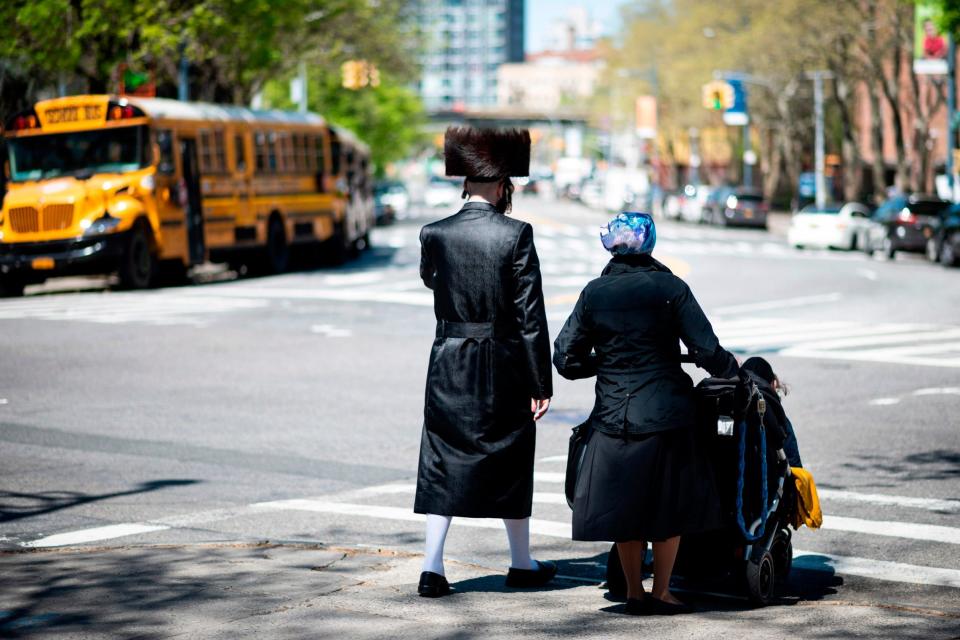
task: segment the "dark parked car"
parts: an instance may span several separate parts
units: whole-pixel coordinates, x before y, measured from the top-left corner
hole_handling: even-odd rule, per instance
[[[703,206],[703,218],[707,223],[723,226],[748,226],[766,228],[769,209],[768,205],[759,192],[741,187],[721,187],[710,193]]]
[[[863,242],[859,245],[870,255],[880,250],[886,257],[892,259],[898,251],[919,252],[926,251],[928,239],[934,229],[939,226],[941,215],[950,204],[936,196],[915,194],[907,196],[895,196],[883,204],[874,212],[869,225],[865,228]]]
[[[953,204],[942,213],[938,225],[929,229],[929,237],[927,241],[927,256],[932,261],[937,261],[946,266],[960,266],[960,204]]]

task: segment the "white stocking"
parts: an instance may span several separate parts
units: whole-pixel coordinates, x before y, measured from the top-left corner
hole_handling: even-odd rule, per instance
[[[443,564],[443,551],[446,536],[453,517],[430,514],[426,515],[426,529],[425,552],[422,571],[428,571],[441,575],[445,575]]]
[[[530,570],[535,569],[537,566],[534,560],[530,554],[529,543],[529,518],[522,519],[503,519],[506,530],[511,552],[511,568]]]

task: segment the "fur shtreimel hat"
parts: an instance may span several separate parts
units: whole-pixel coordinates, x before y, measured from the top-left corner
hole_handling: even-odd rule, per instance
[[[531,141],[528,129],[479,129],[471,127],[451,127],[446,130],[444,143],[445,165],[446,176],[466,177],[474,181],[493,181],[503,178],[529,176],[529,169]]]

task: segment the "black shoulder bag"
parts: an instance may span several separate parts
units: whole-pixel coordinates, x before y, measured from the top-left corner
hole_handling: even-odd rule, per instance
[[[573,428],[569,441],[565,480],[565,495],[568,506],[573,509],[574,500],[577,482],[587,449],[588,443],[593,430],[589,420]]]

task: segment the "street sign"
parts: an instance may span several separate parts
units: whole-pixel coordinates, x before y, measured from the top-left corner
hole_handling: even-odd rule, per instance
[[[749,123],[746,88],[741,80],[730,80],[726,83],[730,86],[733,96],[731,103],[726,109],[723,115],[724,123],[730,126],[745,126]]]
[[[644,139],[652,139],[656,137],[657,123],[657,102],[654,96],[646,95],[636,97],[635,113],[636,111],[636,132],[638,137]]]
[[[703,85],[702,90],[702,99],[704,108],[717,111],[725,110],[734,105],[734,90],[730,83],[720,80],[716,80]]]

